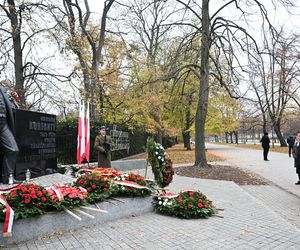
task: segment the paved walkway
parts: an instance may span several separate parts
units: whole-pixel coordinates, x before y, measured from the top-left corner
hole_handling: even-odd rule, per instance
[[[207,144],[206,147],[214,153],[227,159],[226,162],[233,165],[243,168],[258,174],[277,185],[281,188],[296,195],[300,198],[300,185],[293,184],[298,181],[298,177],[295,171],[293,158],[289,158],[287,154],[273,152],[269,152],[269,161],[263,161],[263,153],[262,151],[236,147],[232,146],[223,145],[215,144]]]
[[[300,241],[300,230],[296,227],[288,222],[268,207],[254,197],[232,182],[211,180],[205,180],[176,176],[174,182],[170,188],[173,192],[186,188],[198,189],[207,194],[208,198],[215,202],[216,207],[225,209],[218,214],[225,218],[216,217],[212,217],[208,219],[190,220],[186,220],[150,213],[136,217],[126,218],[95,226],[62,234],[62,233],[48,237],[30,241],[16,246],[11,246],[7,249],[117,249],[299,249]]]
[[[300,199],[295,195],[300,195],[300,187],[295,185],[296,177],[293,166],[293,161],[284,154],[270,153],[270,162],[261,161],[262,152],[253,150],[236,148],[220,145],[209,144],[208,148],[216,153],[229,158],[226,162],[252,171],[277,184],[279,187],[271,185],[263,186],[239,186],[232,182],[224,181],[198,179],[180,176],[175,176],[174,180],[169,187],[170,191],[179,191],[183,189],[194,189],[203,191],[216,206],[225,210],[218,213],[221,217],[212,217],[208,219],[186,220],[150,213],[141,216],[121,219],[103,224],[93,225],[78,230],[65,233],[58,233],[54,235],[34,240],[6,248],[7,249],[118,249],[299,249],[300,243]],[[140,170],[140,174],[144,173]]]

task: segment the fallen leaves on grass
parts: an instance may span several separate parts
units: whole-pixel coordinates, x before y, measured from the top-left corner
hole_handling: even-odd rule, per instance
[[[207,179],[221,180],[232,181],[239,185],[267,185],[267,182],[262,179],[258,175],[248,172],[237,167],[227,166],[222,166],[216,165],[209,167],[205,168],[195,167],[192,166],[176,168],[176,174],[189,177]]]
[[[174,164],[185,163],[194,163],[195,161],[195,150],[193,147],[192,150],[186,150],[183,146],[183,144],[177,144],[172,147],[167,149],[166,151],[169,156],[172,160]],[[213,154],[209,151],[206,152],[207,161],[209,162],[224,161],[224,159],[214,154]]]

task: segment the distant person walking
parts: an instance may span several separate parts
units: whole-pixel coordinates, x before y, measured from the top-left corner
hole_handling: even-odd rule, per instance
[[[288,152],[290,158],[291,156],[291,155],[294,143],[295,143],[295,139],[291,134],[287,139],[288,147],[289,147],[289,151]]]
[[[292,151],[294,160],[294,167],[296,168],[296,172],[298,175],[298,182],[294,183],[297,185],[300,185],[300,131],[299,131],[296,136]]]
[[[265,132],[263,137],[262,137],[260,141],[262,145],[263,151],[263,157],[265,161],[269,161],[268,158],[268,154],[270,146],[270,140],[268,136],[268,134],[269,133]]]

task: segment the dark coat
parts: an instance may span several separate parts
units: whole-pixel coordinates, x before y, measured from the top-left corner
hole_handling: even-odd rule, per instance
[[[270,142],[270,140],[268,136],[266,135],[264,135],[261,139],[261,141],[260,141],[262,145],[263,148],[270,148],[270,144],[269,146]]]
[[[98,135],[97,137],[96,135],[94,147],[95,149],[98,153],[98,167],[102,167],[109,168],[111,167],[111,152],[110,148],[111,144],[111,138],[110,136],[106,136]]]
[[[300,173],[300,142],[296,143],[296,141],[293,147],[292,152],[294,160],[294,167],[296,168],[296,172],[299,173]]]
[[[5,90],[0,86],[0,93],[3,97],[6,107],[7,114],[6,121],[7,119],[7,123],[12,133],[14,134],[14,119],[13,115],[12,104],[9,99],[7,95]]]
[[[293,147],[293,146],[295,142],[295,138],[291,136],[287,138],[287,142],[289,146],[289,147]]]

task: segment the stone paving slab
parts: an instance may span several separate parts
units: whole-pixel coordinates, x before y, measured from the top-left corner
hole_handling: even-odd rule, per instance
[[[235,166],[246,169],[250,171],[260,175],[264,178],[270,181],[275,185],[291,193],[300,197],[300,186],[294,184],[298,179],[294,166],[294,162],[293,158],[289,158],[288,154],[273,152],[269,152],[269,157],[270,161],[263,161],[263,151],[256,150],[245,148],[240,148],[228,145],[212,144],[207,143],[206,146],[211,152],[223,157],[226,158],[226,163]],[[219,164],[223,164],[223,162]]]
[[[250,194],[261,201],[265,205],[270,208],[291,224],[295,226],[300,229],[300,199],[294,195],[287,192],[275,186],[269,186],[267,185],[259,186],[253,185],[255,186],[240,186]]]
[[[187,220],[150,213],[136,217],[124,218],[113,222],[103,223],[97,225],[93,227],[87,227],[64,234],[59,234],[46,238],[41,238],[4,249],[299,249],[300,241],[300,230],[289,223],[261,202],[232,182],[211,180],[197,179],[179,176],[175,176],[174,181],[170,187],[170,191],[178,191],[182,189],[191,188],[202,191],[215,203],[216,207],[225,209],[218,214],[225,218],[213,217],[207,219],[191,220]]]

